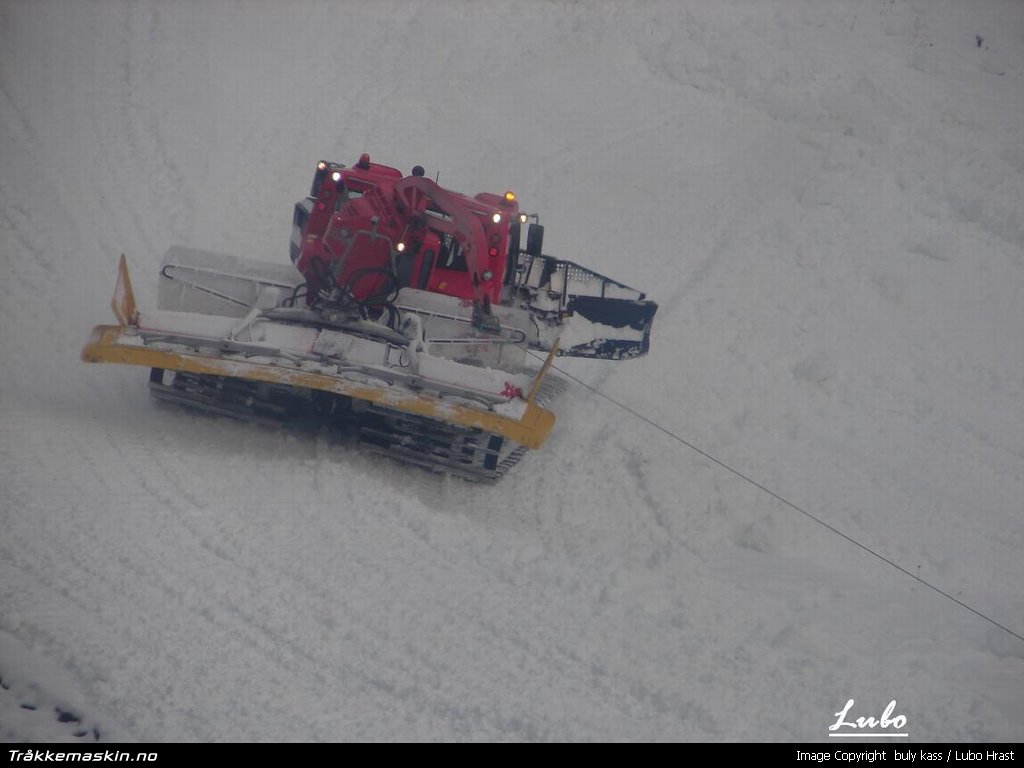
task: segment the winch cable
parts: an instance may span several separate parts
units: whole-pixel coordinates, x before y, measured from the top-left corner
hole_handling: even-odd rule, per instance
[[[1024,641],[1024,636],[923,578],[844,532],[734,467],[629,406],[594,387],[556,365],[551,365],[554,370],[639,420],[654,428],[783,504],[801,514],[884,563],[1019,640]],[[530,350],[531,355],[540,361],[544,359]]]

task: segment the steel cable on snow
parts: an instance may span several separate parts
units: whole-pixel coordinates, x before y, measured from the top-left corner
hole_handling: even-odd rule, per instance
[[[559,373],[641,421],[654,428],[713,463],[760,490],[786,506],[805,516],[838,536],[952,602],[967,610],[1024,643],[1024,636],[912,572],[827,522],[703,449],[663,426],[624,403],[610,396],[555,365],[551,366]],[[529,353],[537,359],[544,359],[534,353]]]

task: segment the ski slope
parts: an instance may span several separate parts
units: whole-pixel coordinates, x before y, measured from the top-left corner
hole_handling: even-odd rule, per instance
[[[292,212],[319,158],[352,163],[361,151],[406,170],[419,163],[443,184],[467,192],[511,189],[546,225],[546,250],[637,286],[660,304],[649,357],[621,363],[565,360],[561,368],[1019,635],[1024,633],[1024,97],[1024,6],[1012,0],[840,2],[422,2],[90,3],[14,0],[0,4],[0,673],[0,740],[206,741],[492,740],[823,741],[848,698],[859,716],[877,715],[894,699],[911,741],[1024,741],[1024,643],[577,383],[562,400],[553,437],[492,488],[448,480],[316,440],[157,406],[139,369],[78,362],[91,325],[107,322],[117,260],[127,253],[140,305],[156,305],[156,265],[172,243],[284,262]]]

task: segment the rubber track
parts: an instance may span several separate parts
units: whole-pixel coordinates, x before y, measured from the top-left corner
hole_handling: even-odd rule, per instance
[[[491,484],[503,477],[525,454],[528,448],[482,430],[455,426],[447,423],[337,396],[254,383],[243,379],[176,373],[166,383],[167,374],[155,368],[149,383],[151,394],[162,401],[265,426],[327,429],[333,432],[356,433],[360,446],[371,452],[388,456],[396,460],[432,471],[450,474],[470,481]],[[566,387],[564,380],[548,375],[536,396],[537,404],[546,408]]]

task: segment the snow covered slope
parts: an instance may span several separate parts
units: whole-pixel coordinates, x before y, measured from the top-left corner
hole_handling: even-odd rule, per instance
[[[1024,740],[1024,642],[939,595],[581,386],[572,387],[551,440],[493,489],[445,480],[319,441],[158,407],[147,397],[144,371],[77,361],[90,326],[106,321],[118,255],[127,253],[141,304],[155,304],[158,259],[172,243],[285,261],[291,212],[318,158],[351,162],[362,151],[404,169],[418,163],[456,190],[510,189],[547,224],[546,249],[647,290],[660,305],[650,357],[618,364],[569,360],[561,367],[1019,634],[1024,634],[1024,136],[1024,6],[1016,2],[622,2],[78,3],[41,1],[0,5],[0,739],[280,740],[467,739],[823,740],[847,698],[875,716],[894,698],[912,740]]]

